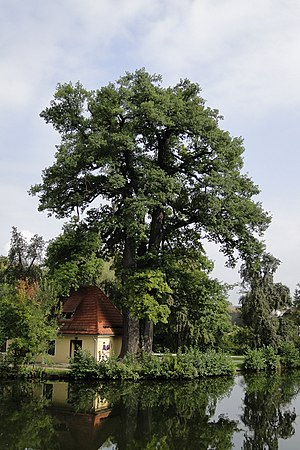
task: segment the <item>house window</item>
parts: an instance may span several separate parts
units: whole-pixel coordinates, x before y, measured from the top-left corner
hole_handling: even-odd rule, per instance
[[[53,384],[48,383],[43,385],[43,398],[46,398],[48,400],[52,400],[53,392]]]
[[[0,344],[0,353],[5,353],[7,350],[7,342],[5,341],[1,343]]]
[[[82,340],[74,339],[76,340],[70,340],[70,357],[73,358],[76,353],[79,349],[82,349]]]
[[[55,340],[51,340],[53,341],[50,341],[48,345],[48,349],[47,353],[52,356],[55,356],[56,341]]]
[[[62,319],[64,320],[68,320],[72,319],[73,315],[74,317],[74,313],[73,311],[69,311],[67,312],[63,312],[62,315]]]

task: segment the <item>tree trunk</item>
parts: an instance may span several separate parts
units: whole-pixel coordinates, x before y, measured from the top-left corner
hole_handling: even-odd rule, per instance
[[[127,353],[138,354],[140,351],[140,333],[139,320],[133,317],[127,309],[123,313],[123,335],[121,352],[120,357],[123,358]]]
[[[140,339],[139,324],[139,320],[133,317],[128,308],[123,308],[123,332],[122,345],[120,357],[123,358],[127,353],[131,353],[136,354],[140,352]],[[136,262],[135,257],[136,252],[135,247],[135,243],[133,239],[126,237],[125,242],[123,257],[123,268],[125,269],[125,273],[123,276],[123,280],[125,283],[126,271],[135,267]]]
[[[153,342],[153,321],[144,319],[145,320],[140,320],[140,335],[141,349],[143,352],[150,353],[152,352]]]
[[[150,251],[156,249],[158,250],[162,242],[163,236],[163,231],[164,219],[165,215],[163,209],[161,208],[156,208],[152,213],[152,217],[150,229],[149,250]]]
[[[157,250],[158,251],[162,243],[163,235],[163,226],[165,214],[162,208],[157,208],[152,212],[152,217],[150,229],[149,248],[149,252]],[[140,321],[140,344],[142,352],[150,353],[152,352],[153,344],[153,332],[154,326],[153,321],[144,319]]]

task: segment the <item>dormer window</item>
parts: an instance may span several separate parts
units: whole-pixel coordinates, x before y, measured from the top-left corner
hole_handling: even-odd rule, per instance
[[[61,316],[63,320],[68,320],[72,319],[73,315],[74,317],[74,313],[73,311],[69,311],[67,312],[62,312],[62,315]]]

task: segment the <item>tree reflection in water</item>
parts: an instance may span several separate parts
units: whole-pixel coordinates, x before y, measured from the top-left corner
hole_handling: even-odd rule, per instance
[[[55,420],[46,412],[45,407],[49,401],[40,397],[40,392],[37,388],[37,384],[31,383],[4,383],[2,382],[0,386],[0,449],[17,450],[29,448],[34,450],[45,449],[57,450],[60,449],[54,424]]]
[[[11,450],[30,448],[36,450],[95,450],[107,448],[121,450],[158,449],[162,450],[207,449],[230,450],[233,446],[233,435],[244,424],[245,432],[243,450],[268,449],[278,449],[278,439],[287,439],[293,435],[296,415],[289,405],[292,399],[300,392],[300,373],[286,376],[260,375],[246,376],[243,412],[239,423],[221,415],[215,415],[216,407],[222,398],[229,395],[234,383],[232,379],[219,378],[193,382],[176,383],[150,382],[146,383],[116,382],[102,384],[54,383],[20,383],[16,382],[0,384],[0,448]]]
[[[200,449],[216,448],[222,450],[232,449],[232,436],[237,427],[237,423],[222,416],[216,420],[212,420],[217,403],[221,397],[228,393],[233,384],[233,379],[215,379],[207,381],[182,383],[160,383],[156,382],[148,383],[113,383],[96,389],[97,393],[108,401],[113,407],[113,412],[109,419],[113,420],[114,413],[119,415],[108,439],[110,443],[114,443],[119,450],[152,449],[159,449],[163,450],[196,448]],[[87,400],[91,394],[90,388],[73,385],[70,394],[70,398],[75,410],[82,406],[82,388],[86,391],[84,396]],[[105,425],[102,429],[102,434],[105,435]],[[107,420],[107,427],[111,421]]]
[[[293,398],[299,394],[300,386],[300,375],[296,373],[290,373],[285,376],[264,374],[250,375],[245,376],[246,389],[244,401],[244,410],[241,419],[249,431],[245,432],[243,450],[263,449],[278,450],[278,438],[287,439],[295,433],[294,424],[296,417],[295,411],[289,409],[289,405]]]

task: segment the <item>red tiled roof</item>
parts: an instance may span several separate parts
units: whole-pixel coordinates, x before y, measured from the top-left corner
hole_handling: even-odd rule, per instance
[[[101,289],[95,286],[87,286],[79,289],[71,293],[70,296],[63,301],[62,316],[66,313],[72,317],[68,319],[62,317],[60,321],[60,332],[63,334],[79,334],[102,335],[122,335],[123,322],[122,315],[103,292]]]

